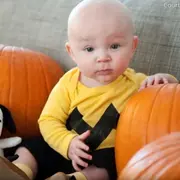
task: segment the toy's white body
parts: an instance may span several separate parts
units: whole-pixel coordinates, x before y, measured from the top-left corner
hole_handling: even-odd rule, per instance
[[[19,137],[12,137],[10,138],[0,139],[0,156],[4,156],[3,149],[8,148],[14,147],[15,146],[19,144],[20,142],[21,144],[22,139]]]
[[[0,156],[4,156],[4,154],[3,149],[13,147],[19,144],[20,142],[21,144],[22,139],[19,137],[12,137],[10,138],[0,139]],[[3,126],[3,114],[1,108],[0,110],[0,135],[1,137]]]

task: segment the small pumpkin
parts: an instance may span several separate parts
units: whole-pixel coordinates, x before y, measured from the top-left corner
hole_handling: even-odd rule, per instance
[[[149,180],[153,179],[164,180],[176,180],[180,179],[180,134],[178,131],[177,133],[173,133],[169,135],[164,136],[160,138],[145,146],[133,156],[133,158],[129,161],[127,165],[123,170],[121,174],[118,179],[119,180],[138,180],[142,179]]]
[[[50,92],[59,79],[63,75],[63,71],[60,65],[51,58],[43,53],[37,52],[22,48],[14,47],[10,46],[0,45],[0,103],[9,109],[15,122],[17,131],[16,134],[17,136],[26,137],[37,135],[39,134],[39,130],[38,126],[37,121],[44,106]],[[13,136],[5,131],[4,131],[2,136]]]
[[[126,106],[121,115],[117,127],[115,147],[115,153],[118,175],[126,165],[133,155],[144,146],[149,143],[163,136],[172,132],[180,131],[180,84],[166,84],[164,85],[159,85],[150,87],[143,90],[138,93],[134,94],[127,103]]]

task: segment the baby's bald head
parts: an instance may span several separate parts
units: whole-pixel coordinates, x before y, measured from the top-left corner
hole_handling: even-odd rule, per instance
[[[133,25],[130,11],[118,0],[84,0],[74,8],[70,14],[68,21],[68,36],[69,42],[66,43],[66,49],[68,53],[77,65],[81,72],[80,79],[84,81],[85,83],[89,82],[90,87],[94,82],[98,82],[101,84],[107,84],[115,80],[118,76],[122,74],[128,66],[131,59],[137,46],[138,40],[137,36],[133,36]],[[111,69],[113,72],[103,72],[107,69]]]
[[[68,23],[68,36],[69,40],[70,40],[72,36],[78,33],[81,33],[85,27],[89,26],[89,32],[93,31],[93,29],[97,27],[97,25],[103,24],[109,26],[114,26],[115,24],[121,28],[121,30],[131,34],[133,34],[134,29],[130,11],[129,11],[127,7],[118,0],[84,0],[78,4],[71,12],[69,16]]]

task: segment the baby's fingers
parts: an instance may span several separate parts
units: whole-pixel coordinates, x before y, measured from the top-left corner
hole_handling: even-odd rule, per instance
[[[77,165],[75,161],[72,161],[72,165],[75,170],[77,171],[81,171],[81,170],[78,165]]]
[[[148,87],[154,84],[154,82],[155,78],[153,77],[149,77],[151,78],[148,78],[147,82],[147,86],[145,87]]]
[[[89,151],[89,146],[86,145],[83,141],[79,141],[77,145],[77,148],[80,149],[84,150],[85,151]]]
[[[167,84],[168,82],[169,81],[165,78],[162,79],[164,84]]]
[[[82,160],[80,157],[76,156],[74,160],[77,165],[87,168],[85,167],[88,167],[88,163]]]
[[[82,158],[89,160],[92,160],[92,156],[89,154],[80,149],[77,151],[77,157],[78,155],[81,159]]]
[[[88,130],[83,133],[84,134],[79,135],[79,137],[78,138],[82,141],[86,140],[90,135],[90,130]]]
[[[162,79],[158,76],[155,76],[154,82],[154,86],[155,85],[161,84],[160,83]]]

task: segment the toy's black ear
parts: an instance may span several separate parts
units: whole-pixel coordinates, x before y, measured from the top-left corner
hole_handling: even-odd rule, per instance
[[[3,127],[4,127],[11,133],[15,133],[16,131],[16,127],[10,112],[5,106],[1,105],[0,106],[1,111],[2,109],[3,117]]]

